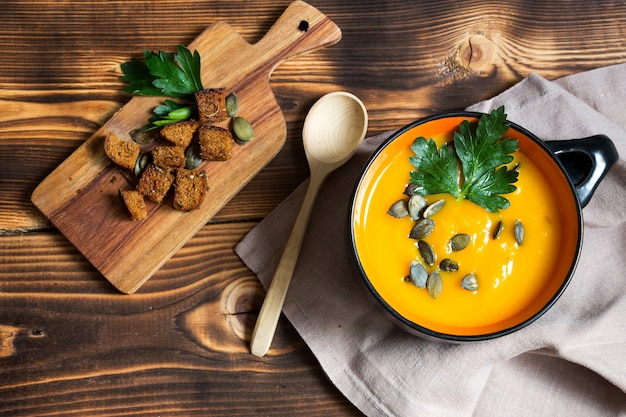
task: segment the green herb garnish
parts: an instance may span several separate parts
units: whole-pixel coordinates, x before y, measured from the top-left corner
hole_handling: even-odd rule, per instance
[[[144,63],[134,58],[130,61],[122,64],[121,68],[124,75],[121,79],[129,84],[123,91],[136,95],[172,97],[186,100],[191,103],[180,103],[167,99],[164,104],[156,107],[153,111],[155,115],[150,118],[151,125],[146,126],[143,130],[149,130],[167,124],[189,119],[197,113],[197,106],[194,101],[194,93],[203,89],[200,72],[201,64],[199,53],[195,50],[193,54],[185,47],[179,44],[175,55],[160,51],[156,53],[148,50],[144,51]]]
[[[157,53],[147,50],[143,53],[145,64],[134,58],[130,61],[122,64],[121,68],[124,75],[122,79],[130,84],[123,90],[132,94],[154,96],[162,96],[192,99],[195,92],[203,89],[200,74],[200,56],[196,50],[193,54],[185,47],[178,44],[177,53],[173,55],[162,51]]]
[[[142,129],[142,130],[146,131],[161,127],[165,125],[182,121],[197,117],[198,109],[196,104],[180,103],[170,100],[165,100],[164,103],[154,108],[153,111],[154,115],[149,118],[150,124]]]
[[[480,117],[478,124],[463,120],[453,138],[454,149],[447,145],[443,146],[439,149],[433,139],[417,138],[411,147],[416,155],[408,158],[417,171],[410,171],[411,182],[417,185],[416,193],[422,195],[448,193],[459,199],[467,199],[491,212],[496,212],[510,206],[509,201],[500,195],[513,192],[517,188],[512,184],[517,181],[518,173],[515,169],[509,169],[507,165],[514,160],[512,154],[518,150],[518,141],[510,138],[502,138],[508,127],[503,105],[490,113]]]

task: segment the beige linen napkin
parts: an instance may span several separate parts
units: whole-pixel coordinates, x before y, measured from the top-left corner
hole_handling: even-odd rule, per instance
[[[329,378],[362,412],[369,416],[583,416],[587,417],[626,415],[626,230],[626,63],[582,73],[551,82],[533,74],[500,96],[469,108],[484,113],[504,103],[510,120],[524,126],[543,139],[570,139],[602,133],[613,139],[621,158],[603,181],[583,213],[585,221],[583,250],[577,270],[567,290],[550,311],[522,331],[490,341],[458,345],[428,342],[407,334],[386,319],[361,288],[349,251],[347,219],[351,192],[368,157],[389,133],[367,139],[353,159],[329,178],[319,195],[283,311],[315,355]],[[302,200],[306,184],[303,184],[240,242],[235,251],[266,286],[270,281]]]

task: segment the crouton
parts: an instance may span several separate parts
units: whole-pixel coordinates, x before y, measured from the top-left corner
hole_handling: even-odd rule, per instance
[[[203,124],[214,124],[226,120],[228,117],[225,100],[225,90],[222,88],[218,89],[207,89],[195,92],[195,97],[197,104],[200,122]]]
[[[131,220],[136,221],[144,220],[147,216],[147,211],[144,196],[139,192],[135,190],[124,190],[120,192],[120,193],[129,214]]]
[[[198,130],[198,134],[200,149],[200,155],[203,160],[224,161],[230,159],[232,156],[232,147],[233,137],[229,130],[215,126],[201,126]]]
[[[107,135],[104,144],[105,154],[117,165],[129,170],[133,170],[137,159],[140,153],[140,148],[138,144],[134,142],[121,139],[114,132]]]
[[[188,120],[166,125],[161,128],[160,131],[161,136],[166,140],[178,146],[187,147],[191,142],[195,133],[200,125],[200,122],[195,120]]]
[[[208,188],[207,181],[207,176],[205,170],[189,170],[181,168],[176,170],[176,176],[174,186],[174,190],[173,209],[189,211],[198,208],[204,199]]]
[[[183,167],[186,161],[185,152],[185,148],[180,146],[159,145],[153,148],[152,152],[153,162],[156,166],[163,168],[176,168]]]
[[[166,169],[150,164],[142,174],[137,185],[136,190],[151,200],[157,203],[161,203],[171,187],[174,180],[174,177],[169,169]]]

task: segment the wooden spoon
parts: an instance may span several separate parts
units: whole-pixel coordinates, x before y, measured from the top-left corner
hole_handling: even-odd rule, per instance
[[[303,128],[303,143],[310,171],[310,182],[300,210],[274,276],[269,287],[251,338],[251,353],[260,357],[265,355],[269,348],[274,335],[290,281],[298,258],[315,199],[322,184],[328,174],[346,162],[361,144],[367,131],[368,117],[364,104],[355,96],[346,92],[334,92],[324,96],[315,103],[307,115]]]

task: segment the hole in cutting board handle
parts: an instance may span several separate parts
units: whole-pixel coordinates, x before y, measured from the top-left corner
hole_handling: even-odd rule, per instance
[[[304,20],[301,20],[298,26],[298,30],[302,32],[307,32],[309,28],[309,24],[308,21]]]

